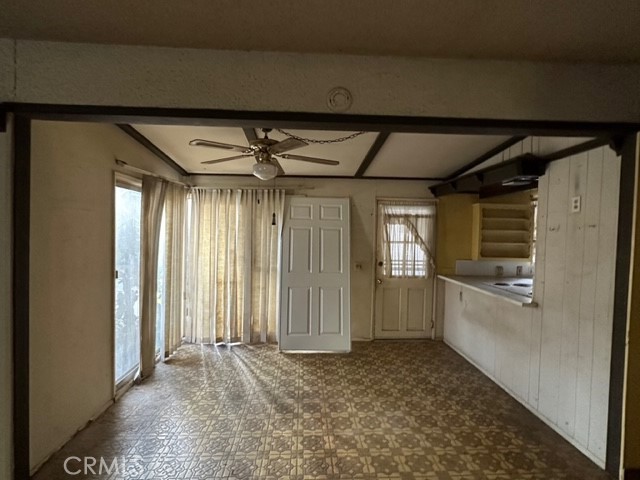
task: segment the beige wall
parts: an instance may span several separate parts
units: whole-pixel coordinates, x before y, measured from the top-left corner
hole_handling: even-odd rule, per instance
[[[9,128],[6,133],[0,133],[0,385],[3,385],[0,389],[0,478],[7,479],[11,478],[12,472],[12,457],[13,453],[11,440],[12,436],[12,319],[11,312],[12,296],[11,292],[12,276],[11,232],[12,190],[11,176],[12,170],[12,155],[10,145],[11,132]]]
[[[543,120],[639,121],[640,117],[640,65],[567,64],[478,60],[460,60],[218,51],[24,41],[0,39],[0,101],[101,105],[114,105],[306,112],[327,112],[325,93],[338,84],[349,88],[353,92],[354,104],[350,113]],[[67,171],[68,175],[98,175],[85,167]],[[51,432],[52,443],[66,432]],[[365,274],[364,269],[352,278]],[[9,387],[3,380],[3,391]]]
[[[31,235],[30,303],[31,315],[30,377],[31,466],[35,467],[66,442],[79,428],[109,405],[113,396],[113,326],[112,311],[113,271],[113,221],[114,157],[136,166],[168,175],[174,175],[168,167],[112,125],[34,121],[32,134]]]
[[[353,340],[372,339],[372,330],[373,276],[375,271],[375,246],[376,198],[432,198],[425,181],[403,181],[320,179],[281,178],[277,180],[276,187],[285,189],[290,194],[324,197],[351,197],[351,335]],[[223,188],[232,186],[263,187],[273,187],[273,182],[266,183],[252,177],[193,177],[197,185]],[[355,268],[358,263],[360,269]]]

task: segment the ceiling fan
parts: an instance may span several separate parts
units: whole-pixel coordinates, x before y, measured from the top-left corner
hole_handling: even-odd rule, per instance
[[[252,156],[256,158],[256,163],[253,167],[253,175],[263,180],[268,180],[285,173],[277,159],[295,160],[332,166],[339,165],[338,161],[284,153],[308,145],[305,141],[295,138],[288,138],[282,141],[273,140],[267,136],[272,129],[263,128],[264,137],[251,141],[249,147],[242,146],[201,139],[193,139],[188,144],[192,146],[200,146],[216,148],[240,152],[239,155],[200,162],[204,164],[214,164]]]

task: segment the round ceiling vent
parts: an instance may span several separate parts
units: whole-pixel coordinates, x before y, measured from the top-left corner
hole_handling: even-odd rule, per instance
[[[341,87],[334,87],[328,94],[327,100],[327,104],[330,110],[336,112],[344,112],[348,110],[351,106],[353,102],[353,99],[350,91],[345,88]]]

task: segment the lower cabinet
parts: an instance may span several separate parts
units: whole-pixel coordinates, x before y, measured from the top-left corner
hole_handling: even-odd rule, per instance
[[[533,309],[521,307],[457,284],[445,282],[445,307],[444,340],[467,358],[475,365],[521,401],[528,402],[529,396],[529,379],[531,322]]]
[[[606,402],[599,400],[600,392],[608,392],[608,379],[597,375],[598,363],[589,359],[581,358],[563,363],[563,356],[557,355],[558,363],[544,360],[555,350],[561,351],[561,342],[551,333],[555,331],[554,316],[545,317],[542,307],[524,307],[456,283],[444,281],[444,313],[443,336],[445,342],[459,353],[601,467],[605,467],[607,413]],[[600,428],[591,428],[587,437],[580,435],[580,428],[569,429],[561,414],[563,405],[575,403],[577,398],[591,407],[572,410],[575,424],[600,425]],[[591,393],[583,394],[568,381],[559,380],[565,378],[574,378],[584,369],[592,372]],[[607,331],[594,330],[594,337],[607,337]]]

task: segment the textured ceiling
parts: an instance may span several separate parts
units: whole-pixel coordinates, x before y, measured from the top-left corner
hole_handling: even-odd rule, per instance
[[[232,156],[237,153],[222,149],[193,146],[189,146],[189,141],[196,138],[210,140],[248,147],[248,141],[242,129],[235,128],[180,126],[137,125],[134,127],[189,173],[218,174],[236,174],[243,175],[250,174],[256,159],[251,157],[210,165],[203,165],[199,162]],[[340,165],[334,166],[314,164],[293,160],[281,159],[280,163],[286,174],[305,176],[345,176],[350,177],[354,175],[375,139],[377,133],[366,133],[354,139],[342,143],[319,145],[311,144],[287,153],[339,161]],[[303,137],[323,140],[341,137],[352,132],[291,130],[291,132]],[[287,137],[274,130],[268,136],[275,140],[283,140]],[[262,131],[255,134],[262,137]]]
[[[363,173],[363,177],[389,178],[441,179],[466,166],[511,137],[486,135],[460,135],[391,133],[376,153],[368,167]],[[135,129],[190,174],[250,175],[255,160],[252,156],[204,166],[202,161],[224,158],[238,154],[229,150],[189,145],[191,139],[202,139],[248,147],[247,135],[241,127],[177,126],[136,124]],[[309,144],[288,153],[340,161],[338,166],[330,166],[285,159],[279,159],[285,174],[291,176],[354,177],[378,138],[378,132],[367,132],[355,138],[340,143],[324,144]],[[527,152],[546,155],[586,141],[586,138],[530,137],[510,147],[508,152],[498,154],[479,165],[476,170]],[[327,140],[345,136],[352,132],[313,130],[288,130],[288,132],[305,138]],[[274,130],[268,136],[276,140],[285,140],[286,136]],[[263,133],[254,129],[252,134],[262,137]]]
[[[342,0],[273,0],[266,2],[255,0],[192,0],[188,1],[148,0],[125,1],[81,0],[35,0],[27,2],[0,0],[0,37],[98,43],[108,43],[218,49],[439,57],[614,62],[640,62],[640,2],[636,0],[372,0],[357,2],[346,2]]]
[[[419,134],[393,133],[387,140],[366,172],[366,176],[374,176],[387,177],[400,176],[397,172],[403,172],[407,177],[436,178],[446,177],[487,151],[506,141],[510,137],[502,136]]]

